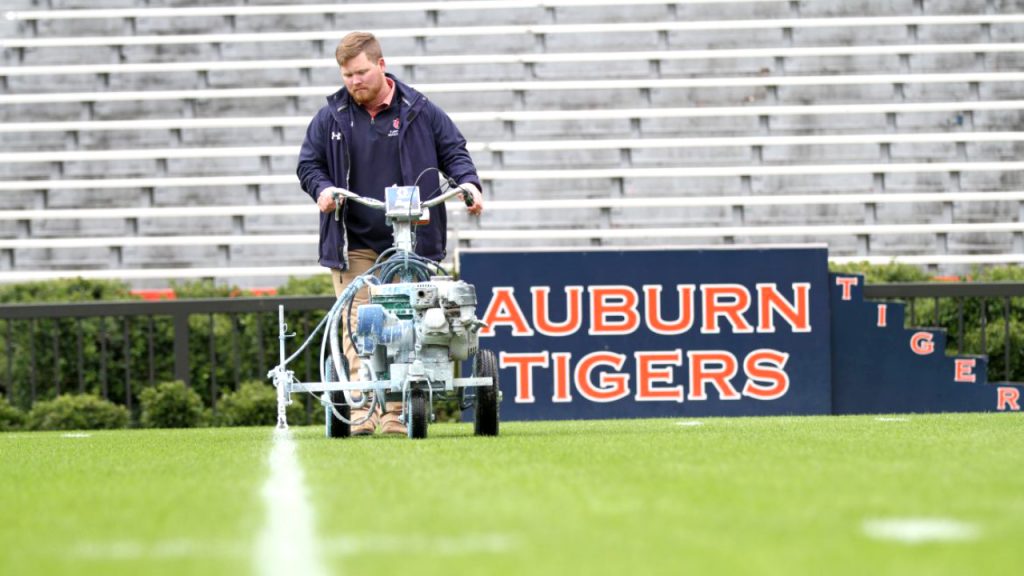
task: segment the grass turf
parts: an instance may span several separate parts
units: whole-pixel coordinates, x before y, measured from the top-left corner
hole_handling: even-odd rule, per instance
[[[0,434],[0,574],[29,576],[62,574],[131,575],[236,574],[249,572],[256,530],[262,523],[264,514],[258,492],[266,472],[271,436],[268,430],[242,429],[108,431],[66,434],[58,432]]]
[[[915,415],[884,421],[872,416],[702,419],[693,427],[676,420],[503,423],[500,438],[474,438],[469,424],[433,425],[427,441],[385,437],[326,440],[319,428],[295,428],[299,459],[314,509],[324,562],[339,575],[413,570],[418,574],[485,573],[617,574],[658,573],[1000,574],[1015,570],[1024,531],[1024,421],[1019,414],[970,414],[966,415]],[[253,550],[264,517],[259,494],[272,437],[269,429],[99,432],[87,438],[65,438],[60,434],[0,434],[0,574],[115,573],[252,574]],[[950,519],[976,526],[977,538],[965,541],[907,544],[870,538],[864,531],[865,521],[894,518]]]

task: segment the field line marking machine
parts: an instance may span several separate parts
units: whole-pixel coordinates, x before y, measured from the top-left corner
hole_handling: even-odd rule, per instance
[[[479,348],[478,331],[485,325],[476,317],[476,287],[451,276],[438,263],[415,254],[416,227],[429,222],[429,209],[461,193],[467,206],[473,206],[473,196],[439,171],[438,195],[422,201],[418,185],[386,187],[384,202],[338,188],[333,189],[336,220],[341,218],[343,202],[351,201],[385,212],[385,218],[393,231],[394,242],[365,274],[358,276],[345,289],[302,345],[288,357],[285,343],[295,336],[285,323],[284,306],[278,306],[279,334],[279,364],[267,373],[277,391],[277,429],[287,429],[286,407],[292,402],[292,393],[316,394],[324,409],[325,435],[331,438],[351,437],[352,427],[366,423],[376,410],[385,411],[388,403],[401,402],[400,421],[406,425],[409,438],[426,438],[428,425],[435,419],[434,403],[455,396],[462,410],[474,408],[474,434],[482,436],[498,435],[500,394],[496,356],[492,351]],[[288,367],[321,333],[318,382],[299,382]],[[361,361],[357,377],[352,379],[342,345],[346,337]],[[472,359],[472,375],[460,377],[457,364]],[[366,288],[370,301],[353,308],[357,294]],[[352,410],[367,410],[365,416],[353,418]]]

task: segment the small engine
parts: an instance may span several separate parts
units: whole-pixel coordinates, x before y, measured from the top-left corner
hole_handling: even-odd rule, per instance
[[[478,331],[484,325],[475,315],[476,295],[474,286],[447,276],[433,276],[426,282],[370,285],[370,303],[359,307],[355,335],[358,353],[362,359],[362,380],[420,381],[442,383],[450,390],[454,375],[454,362],[466,360],[476,353],[478,348]]]

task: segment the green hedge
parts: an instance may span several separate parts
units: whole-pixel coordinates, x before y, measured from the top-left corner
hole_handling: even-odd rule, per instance
[[[27,414],[27,428],[31,430],[86,430],[127,428],[130,422],[129,411],[124,407],[88,394],[75,395],[65,394],[51,400],[37,402]]]
[[[269,382],[249,381],[241,384],[238,390],[226,394],[218,404],[214,420],[218,426],[273,426],[277,420],[277,397],[276,390]],[[304,404],[294,401],[287,408],[286,416],[289,424],[306,424]],[[300,395],[293,395],[293,400],[299,400]]]
[[[870,264],[866,262],[856,262],[841,265],[830,263],[829,268],[830,272],[844,274],[860,274],[865,276],[865,281],[869,284],[924,282],[929,280],[930,276],[917,266],[898,263],[892,263],[881,265]]]
[[[140,425],[149,428],[186,428],[197,427],[207,422],[209,418],[206,413],[201,396],[181,381],[163,382],[155,387],[144,389],[139,395],[141,409],[140,420]]]
[[[25,415],[22,411],[13,406],[4,398],[0,398],[0,432],[10,431],[19,429],[24,425]]]

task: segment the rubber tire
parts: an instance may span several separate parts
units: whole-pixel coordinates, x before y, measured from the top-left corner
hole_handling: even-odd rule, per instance
[[[474,377],[492,377],[493,386],[481,386],[476,388],[476,393],[474,427],[474,433],[478,436],[497,436],[499,432],[499,375],[495,356],[492,351],[481,349],[476,355],[474,365]]]
[[[337,418],[334,414],[330,406],[325,406],[325,429],[326,437],[331,438],[347,438],[351,436],[351,425]],[[345,418],[351,420],[351,407],[347,404],[343,392],[339,391],[334,391],[329,393],[332,402],[339,413]],[[340,381],[334,369],[333,362],[327,361],[325,375],[328,382],[335,382]],[[346,364],[343,359],[343,368],[347,368]]]
[[[426,392],[422,390],[412,390],[410,394],[410,421],[408,429],[408,434],[411,439],[425,439],[427,435],[429,415],[429,407],[427,399]]]

